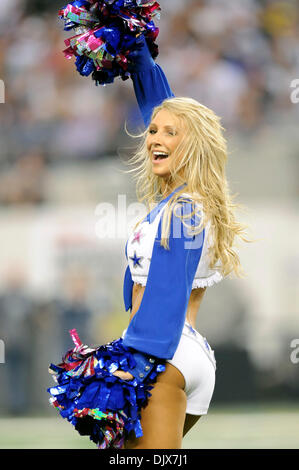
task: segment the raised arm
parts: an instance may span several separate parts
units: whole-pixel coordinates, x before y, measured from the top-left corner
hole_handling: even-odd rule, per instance
[[[146,127],[149,125],[152,113],[154,108],[166,99],[174,96],[166,77],[162,69],[152,58],[145,39],[143,35],[138,38],[139,45],[139,49],[130,54],[130,59],[131,63],[129,68],[134,87],[136,98]]]

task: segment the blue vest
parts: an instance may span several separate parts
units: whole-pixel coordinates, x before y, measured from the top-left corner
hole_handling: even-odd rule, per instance
[[[124,345],[129,346],[139,351],[164,359],[172,359],[180,339],[184,323],[193,281],[201,255],[204,242],[205,230],[197,235],[188,235],[179,217],[172,215],[169,239],[169,250],[160,245],[161,240],[162,218],[160,219],[153,247],[150,266],[147,281],[140,306],[130,323],[124,337]],[[126,312],[132,308],[132,297],[133,283],[129,266],[128,265],[124,275],[123,295]],[[174,193],[179,190],[182,185],[156,206],[147,217],[149,222],[153,222],[154,218]],[[192,213],[192,201],[188,202],[181,202],[183,213]],[[192,216],[190,219],[194,225],[199,223],[198,216]]]

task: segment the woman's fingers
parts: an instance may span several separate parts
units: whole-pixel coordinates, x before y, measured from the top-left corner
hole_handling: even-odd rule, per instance
[[[118,377],[123,380],[132,380],[134,378],[133,375],[128,372],[120,371],[122,370],[118,370],[113,373],[113,375],[114,375]]]

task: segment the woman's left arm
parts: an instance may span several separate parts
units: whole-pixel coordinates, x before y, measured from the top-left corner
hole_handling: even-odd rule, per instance
[[[154,243],[147,281],[140,306],[130,323],[124,337],[124,345],[133,348],[142,353],[162,359],[171,359],[178,345],[183,327],[193,282],[198,264],[201,257],[205,234],[204,228],[198,235],[190,235],[179,217],[173,214],[171,221],[171,228],[169,238],[169,250],[160,245],[161,238],[162,218],[159,223],[158,232]],[[184,201],[181,206],[184,214],[191,213],[194,204]],[[199,225],[198,217],[196,214],[186,220],[189,225],[192,219],[192,225]]]

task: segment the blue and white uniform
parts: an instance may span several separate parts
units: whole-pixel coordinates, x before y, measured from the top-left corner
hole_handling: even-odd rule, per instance
[[[216,363],[213,351],[206,340],[186,322],[186,313],[192,288],[193,289],[212,285],[224,279],[218,267],[209,269],[209,257],[208,253],[211,242],[211,228],[209,222],[200,234],[191,236],[176,216],[172,215],[168,251],[160,245],[161,237],[162,215],[168,201],[176,191],[182,189],[183,185],[160,202],[137,227],[128,239],[125,250],[128,263],[124,278],[123,294],[126,312],[132,308],[132,291],[134,283],[146,286],[140,306],[123,335],[124,345],[153,356],[165,359],[179,369],[185,378],[185,389],[187,396],[187,414],[206,414],[214,389]],[[149,123],[153,108],[166,99],[174,96],[159,64],[153,64],[150,68],[132,73],[135,93],[146,127]],[[184,199],[181,203],[184,215],[192,210],[192,195],[183,192]],[[200,211],[191,217],[192,223],[197,225]],[[174,226],[180,228],[181,237],[174,234]]]
[[[219,267],[209,269],[209,248],[211,241],[211,227],[206,220],[204,230],[195,235],[183,225],[180,215],[189,214],[188,225],[197,226],[204,215],[201,207],[193,213],[195,195],[184,193],[184,184],[158,203],[132,233],[126,243],[127,268],[125,272],[123,290],[125,311],[132,309],[132,294],[134,282],[145,286],[141,303],[123,336],[105,345],[90,348],[82,343],[75,329],[70,331],[76,348],[66,352],[61,364],[50,364],[49,369],[53,374],[57,385],[48,389],[51,404],[58,409],[61,416],[71,422],[79,434],[88,436],[100,449],[115,448],[121,449],[127,437],[133,430],[137,438],[143,435],[141,423],[141,409],[147,405],[151,389],[157,378],[165,369],[165,360],[176,367],[184,377],[187,400],[186,413],[200,415],[207,413],[214,388],[216,364],[213,351],[206,340],[186,322],[186,314],[192,289],[209,286],[223,279]],[[173,95],[163,71],[152,59],[144,41],[142,49],[136,47],[132,54],[132,69],[131,74],[138,103],[146,126],[149,124],[154,107]],[[169,249],[165,249],[161,244],[163,213],[169,200],[175,192],[181,190],[176,211],[171,215],[169,241]],[[133,376],[132,380],[124,380],[113,373],[118,370],[129,371]]]

